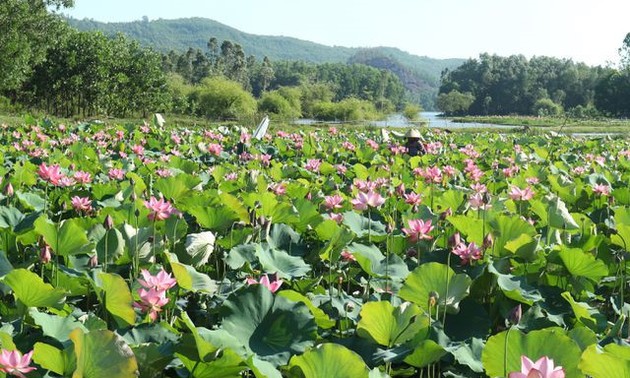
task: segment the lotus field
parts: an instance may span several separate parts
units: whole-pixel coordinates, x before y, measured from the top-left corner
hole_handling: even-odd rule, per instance
[[[409,157],[401,140],[384,141],[380,132],[312,128],[299,133],[276,131],[257,141],[243,128],[188,129],[150,125],[58,124],[31,122],[27,125],[2,125],[0,219],[0,376],[35,377],[388,377],[630,377],[627,265],[630,234],[630,142],[623,140],[579,140],[557,135],[449,134],[425,130],[427,155]]]

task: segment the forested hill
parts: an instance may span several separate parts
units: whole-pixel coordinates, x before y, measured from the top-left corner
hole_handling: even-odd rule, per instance
[[[464,59],[436,59],[409,54],[396,48],[382,47],[366,49],[324,45],[289,37],[255,35],[246,33],[213,20],[201,18],[189,18],[185,19],[167,20],[162,19],[150,21],[142,20],[124,23],[104,23],[86,19],[82,20],[68,19],[69,23],[81,31],[99,30],[110,36],[120,32],[138,41],[143,45],[165,53],[171,50],[183,52],[190,48],[206,50],[208,40],[213,37],[220,41],[228,40],[241,45],[245,54],[256,56],[259,60],[266,56],[273,61],[284,60],[297,60],[315,63],[336,62],[360,63],[391,71],[399,77],[407,89],[427,108],[432,108],[439,85],[440,73],[445,68],[453,69],[463,63]]]

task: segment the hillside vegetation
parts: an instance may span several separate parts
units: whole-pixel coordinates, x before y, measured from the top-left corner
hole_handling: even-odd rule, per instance
[[[433,109],[439,85],[440,73],[445,69],[452,69],[463,63],[464,59],[436,59],[414,55],[392,47],[363,48],[333,47],[289,37],[277,36],[265,36],[249,34],[210,19],[198,18],[187,19],[165,20],[161,19],[152,21],[144,20],[122,23],[104,23],[86,19],[82,20],[68,19],[69,24],[83,31],[98,30],[109,36],[121,33],[137,41],[142,45],[165,53],[170,51],[183,52],[190,48],[205,50],[209,39],[213,37],[220,41],[227,40],[240,45],[246,55],[253,55],[259,58],[266,57],[273,61],[285,60],[292,61],[303,61],[313,63],[359,63],[390,71],[400,78],[406,89],[410,91],[414,99],[420,101],[426,109]]]

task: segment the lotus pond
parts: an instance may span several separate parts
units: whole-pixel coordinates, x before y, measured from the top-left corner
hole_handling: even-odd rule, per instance
[[[399,141],[384,141],[378,132],[329,129],[291,133],[279,131],[255,141],[245,129],[227,128],[190,129],[152,125],[54,124],[42,122],[28,125],[2,125],[0,225],[0,376],[37,377],[406,377],[630,377],[627,265],[630,230],[630,142],[621,139],[579,140],[558,136],[515,134],[450,134],[424,130],[428,154],[410,158]]]

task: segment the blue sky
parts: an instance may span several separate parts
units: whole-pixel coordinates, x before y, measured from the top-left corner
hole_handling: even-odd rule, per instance
[[[75,8],[63,12],[77,18],[90,18],[100,21],[112,22],[137,20],[145,16],[152,20],[192,17],[210,18],[249,33],[269,35],[284,35],[329,45],[356,47],[389,46],[396,47],[414,54],[440,58],[464,58],[475,57],[484,52],[502,55],[522,54],[528,57],[544,55],[568,58],[594,65],[619,62],[617,51],[630,27],[627,17],[630,13],[630,0],[531,0],[527,1],[505,0],[406,0],[375,1],[371,0],[325,0],[313,1],[291,0],[221,0],[211,1],[189,0],[75,0]]]

